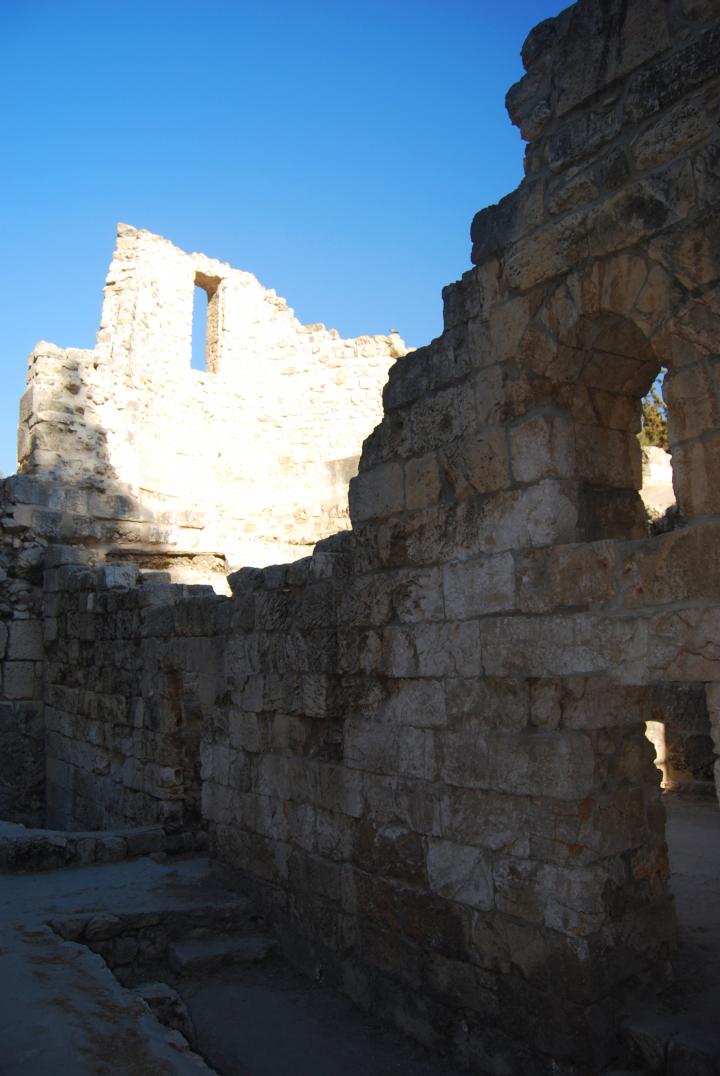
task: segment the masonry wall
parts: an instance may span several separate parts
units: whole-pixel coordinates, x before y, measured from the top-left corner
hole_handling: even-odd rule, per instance
[[[249,274],[199,254],[186,254],[161,237],[120,224],[116,250],[108,274],[100,329],[95,350],[62,349],[42,342],[30,357],[27,391],[22,399],[18,454],[20,474],[43,485],[64,486],[78,502],[75,514],[89,517],[90,540],[106,547],[164,545],[180,550],[222,554],[231,565],[295,558],[309,552],[316,540],[347,526],[347,484],[356,469],[362,439],[381,414],[380,393],[390,363],[406,350],[399,336],[363,336],[348,341],[321,325],[301,325],[285,302]],[[205,372],[190,368],[193,302],[205,303],[208,294],[208,358]],[[56,531],[55,542],[67,539]]]
[[[48,679],[49,771],[58,761],[58,800],[75,819],[96,799],[111,805],[104,819],[133,810],[162,812],[185,800],[193,813],[199,788],[214,861],[239,873],[274,919],[290,955],[412,1034],[451,1051],[475,1072],[585,1075],[616,1060],[618,1017],[625,993],[662,985],[675,940],[658,772],[643,728],[667,694],[704,692],[716,746],[720,711],[720,503],[716,479],[720,429],[718,364],[718,11],[713,3],[584,0],[533,31],[522,50],[528,74],[509,94],[510,112],[529,140],[526,180],[513,196],[475,218],[473,269],[445,291],[444,336],[394,364],[385,390],[383,419],[366,442],[350,495],[352,532],[322,541],[310,559],[231,575],[233,598],[179,596],[144,608],[153,587],[111,589],[83,569],[47,579]],[[679,526],[648,538],[640,496],[639,400],[664,365]],[[179,735],[177,700],[198,677],[200,781],[193,770],[197,739]],[[167,762],[175,784],[168,791],[155,777]],[[126,703],[141,699],[132,730]]]
[[[511,198],[479,215],[473,226],[475,268],[445,291],[445,334],[394,366],[384,393],[384,420],[364,445],[359,476],[350,484],[353,531],[335,569],[335,627],[308,644],[304,591],[279,572],[268,582],[248,580],[255,617],[228,677],[253,689],[229,726],[209,724],[228,773],[211,754],[204,792],[214,855],[249,877],[313,960],[357,999],[484,1072],[596,1072],[613,1059],[618,1005],[631,983],[660,983],[674,939],[659,779],[643,729],[662,685],[707,685],[712,708],[718,676],[718,394],[717,319],[718,88],[716,8],[712,4],[597,3],[586,0],[535,30],[523,49],[528,75],[509,95],[510,112],[529,140],[526,180]],[[640,499],[639,401],[664,365],[680,529],[648,539]],[[323,683],[322,701],[300,702],[299,685],[313,675]]]
[[[158,584],[140,576],[134,564],[122,563],[91,567],[84,552],[76,547],[52,546],[46,554],[43,607],[46,660],[43,690],[47,776],[46,824],[54,828],[87,830],[160,823],[170,834],[186,834],[191,845],[201,825],[200,744],[203,719],[222,688],[222,644],[218,614],[227,604],[208,587]]]
[[[40,823],[44,816],[45,784],[44,723],[42,709],[42,685],[44,656],[42,617],[42,560],[44,553],[43,544],[16,516],[10,480],[0,481],[0,745],[0,818],[31,825]]]

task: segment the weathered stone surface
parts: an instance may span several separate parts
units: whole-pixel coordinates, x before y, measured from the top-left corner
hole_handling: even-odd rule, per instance
[[[720,326],[716,221],[719,202],[717,7],[706,0],[581,0],[531,34],[523,51],[528,74],[509,94],[508,108],[527,139],[526,178],[515,193],[476,217],[472,230],[474,268],[444,290],[444,333],[430,345],[404,357],[394,336],[345,342],[323,328],[299,326],[283,303],[248,277],[130,229],[122,231],[96,352],[37,347],[23,409],[23,450],[30,472],[3,485],[0,642],[3,668],[2,728],[15,728],[7,758],[46,756],[48,812],[61,826],[153,822],[182,850],[203,825],[218,864],[238,870],[310,969],[321,965],[352,994],[483,1072],[603,1072],[615,1048],[615,1006],[626,988],[661,982],[674,943],[658,775],[645,723],[667,726],[667,770],[697,783],[717,769],[720,651],[718,330]],[[168,564],[150,556],[133,575],[139,545],[183,556],[189,574],[235,526],[243,562],[292,557],[345,521],[334,494],[351,479],[352,530],[294,562],[233,572],[230,599],[188,586],[152,583]],[[674,529],[650,536],[641,498],[640,401],[664,365],[677,509]],[[137,455],[128,436],[137,399],[123,373],[103,399],[92,367],[98,354],[169,386],[155,417],[152,446],[140,422]],[[188,372],[188,326],[180,321],[196,272],[204,289],[229,301],[215,307],[208,370]],[[165,450],[219,415],[199,471],[182,477],[203,503],[190,506],[169,479]],[[89,838],[80,853],[88,858],[119,856],[129,837]],[[154,493],[150,506],[108,482],[110,464]],[[42,483],[38,476],[69,443],[67,484]],[[231,320],[233,294],[254,310],[251,339]],[[158,304],[133,284],[140,263],[159,281]],[[43,556],[47,541],[89,544],[87,560],[60,549]],[[381,417],[368,404],[394,356]],[[377,420],[354,476],[358,438]],[[282,442],[284,482],[268,461]],[[278,418],[258,432],[253,406]],[[261,373],[246,392],[247,353]],[[225,464],[215,463],[220,436],[229,438]]]
[[[384,517],[404,507],[404,491],[403,468],[397,463],[388,463],[358,475],[352,481],[350,488],[350,508],[352,521],[360,523],[365,521]]]
[[[515,604],[515,574],[513,557],[508,552],[476,561],[465,561],[445,566],[443,573],[443,584],[446,616],[454,620],[462,620],[513,608]]]
[[[6,655],[8,661],[37,661],[42,660],[44,655],[42,641],[42,620],[14,620],[9,627],[9,634]]]

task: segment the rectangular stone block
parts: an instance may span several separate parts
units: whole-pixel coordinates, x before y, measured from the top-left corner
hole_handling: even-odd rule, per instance
[[[566,799],[582,799],[591,794],[594,786],[595,770],[595,749],[589,733],[572,731],[539,731],[532,733],[508,733],[496,732],[488,734],[489,770],[489,784],[495,789],[517,795],[545,795],[551,798]]]
[[[444,482],[450,486],[453,494],[459,501],[480,493],[488,493],[508,488],[510,484],[509,463],[505,430],[497,427],[485,427],[482,431],[457,440],[443,449],[439,456]]]
[[[443,727],[446,723],[445,694],[442,681],[434,679],[394,679],[387,682],[387,699],[382,705],[380,711],[383,721],[393,725],[409,725],[419,728]]]
[[[398,572],[383,577],[383,588],[390,598],[390,610],[386,618],[409,624],[445,620],[445,612],[443,597],[441,572],[439,568],[417,568]]]
[[[463,561],[443,567],[443,586],[446,614],[449,619],[463,620],[515,608],[515,570],[513,556],[509,552],[477,560]]]
[[[511,460],[512,472],[516,481],[522,483],[533,483],[548,477],[571,477],[575,470],[575,444],[574,429],[570,419],[553,414],[535,414],[510,430]]]
[[[409,510],[419,509],[435,503],[439,500],[441,491],[441,480],[437,457],[435,453],[429,453],[425,455],[409,460],[405,463],[405,483],[406,505]]]
[[[47,547],[44,557],[44,566],[46,570],[62,567],[68,565],[85,564],[87,559],[87,553],[84,547],[79,546],[63,545],[54,544]]]
[[[488,910],[494,906],[494,899],[491,862],[487,854],[476,847],[460,844],[453,841],[431,839],[428,845],[427,866],[430,889],[439,895],[480,910]]]
[[[412,447],[414,455],[421,455],[455,441],[472,430],[475,409],[474,390],[469,381],[440,390],[419,400],[414,406],[411,413],[412,435]]]
[[[677,446],[673,454],[674,468],[674,481],[680,514],[689,518],[701,516],[720,515],[720,486],[714,478],[720,471],[720,436],[716,435]]]
[[[421,677],[439,677],[449,675],[474,676],[481,670],[481,659],[479,645],[479,627],[476,621],[422,624],[404,627],[388,627],[383,634],[383,666],[389,676],[404,678]]]
[[[344,763],[349,767],[381,774],[388,774],[432,780],[435,774],[435,750],[432,730],[423,728],[397,727],[375,721],[368,721],[351,718],[346,721]]]
[[[611,600],[615,591],[615,546],[609,541],[573,544],[529,551],[517,560],[518,600],[522,612],[535,614],[549,612],[565,607],[590,607],[603,604]]]
[[[35,699],[40,688],[36,673],[36,665],[30,661],[6,661],[2,670],[2,690],[7,699]]]
[[[13,620],[9,626],[9,638],[7,652],[8,659],[18,661],[41,661],[44,655],[42,624],[42,620]]]
[[[362,472],[351,480],[349,490],[350,516],[357,523],[373,519],[382,519],[402,511],[405,507],[403,466],[398,462],[390,462],[379,466],[369,471]]]

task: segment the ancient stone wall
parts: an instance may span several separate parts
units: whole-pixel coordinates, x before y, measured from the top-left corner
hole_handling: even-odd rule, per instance
[[[384,395],[384,420],[365,444],[359,475],[351,484],[352,529],[333,575],[332,614],[311,630],[305,584],[290,571],[248,580],[246,641],[227,670],[231,683],[247,685],[238,709],[206,726],[215,743],[204,784],[213,853],[249,876],[316,963],[358,999],[430,1041],[451,1047],[478,1072],[596,1072],[612,1058],[617,1007],[627,984],[660,980],[674,941],[658,777],[643,729],[665,688],[708,684],[712,714],[720,671],[717,644],[720,621],[718,356],[718,32],[713,4],[584,1],[532,32],[523,52],[528,74],[508,95],[511,114],[529,140],[526,179],[514,195],[473,222],[475,268],[446,290],[444,336],[394,365]],[[648,539],[640,496],[639,402],[663,366],[681,528]]]
[[[101,323],[95,350],[62,349],[41,342],[30,357],[27,391],[22,399],[18,457],[27,495],[29,516],[51,489],[58,518],[51,538],[140,551],[160,548],[223,555],[229,565],[295,558],[309,552],[316,540],[347,526],[347,483],[355,470],[362,440],[381,414],[380,390],[392,361],[406,350],[398,334],[345,340],[322,325],[302,326],[286,303],[251,275],[199,254],[186,254],[161,237],[120,224],[117,245],[107,280]],[[191,369],[193,302],[207,304],[207,358],[205,371]]]
[[[45,782],[45,763],[42,688],[44,658],[42,616],[42,572],[43,544],[16,516],[11,479],[0,482],[0,818],[31,825],[41,822],[44,816]]]
[[[41,341],[30,356],[27,389],[21,401],[18,452],[20,472],[0,484],[0,726],[4,743],[0,767],[0,814],[13,820],[39,822],[44,814],[44,729],[42,710],[41,580],[44,552],[49,543],[72,543],[91,552],[94,559],[126,560],[151,573],[163,568],[177,582],[209,583],[223,593],[229,565],[295,558],[309,551],[318,539],[347,526],[347,482],[356,469],[362,439],[381,413],[380,392],[389,364],[406,349],[397,335],[346,340],[322,325],[302,326],[282,299],[261,286],[253,276],[201,255],[184,253],[163,238],[121,224],[106,287],[100,331],[94,350],[65,349]],[[207,359],[204,373],[191,368],[193,303],[207,303]],[[53,818],[108,817],[101,804],[64,813],[51,808]]]
[[[324,540],[308,559],[232,574],[232,599],[135,582],[134,568],[51,566],[46,573],[45,622],[49,800],[68,824],[160,820],[181,828],[197,820],[198,794],[214,860],[239,872],[271,915],[293,957],[422,1040],[452,1051],[475,1072],[586,1075],[612,1063],[623,994],[662,984],[675,941],[660,787],[644,724],[704,691],[716,746],[720,741],[720,502],[716,477],[720,445],[718,204],[720,200],[718,8],[711,0],[582,0],[532,32],[522,51],[528,74],[509,94],[509,110],[529,140],[526,179],[515,194],[475,218],[473,268],[444,292],[444,336],[393,365],[385,391],[383,419],[368,439],[349,495],[353,531]],[[678,515],[676,529],[649,538],[640,495],[640,399],[664,366]],[[121,295],[106,317],[123,348]]]
[[[214,702],[222,681],[221,651],[216,610],[228,604],[209,587],[160,584],[138,575],[137,567],[129,563],[107,564],[93,568],[79,547],[54,546],[47,552],[43,609],[46,653],[44,688],[47,770],[46,825],[60,829],[107,829],[119,826],[157,824],[174,834],[197,832],[201,822],[200,744],[202,719]]]

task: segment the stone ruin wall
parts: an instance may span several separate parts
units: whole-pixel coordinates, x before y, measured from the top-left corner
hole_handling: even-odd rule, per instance
[[[120,224],[115,253],[108,274],[100,328],[95,350],[64,350],[41,342],[30,357],[27,390],[22,400],[18,450],[20,478],[8,492],[24,503],[14,514],[39,534],[95,546],[215,555],[231,566],[296,558],[309,552],[318,539],[347,526],[347,483],[356,470],[362,440],[380,416],[380,391],[391,362],[406,350],[400,336],[368,336],[347,340],[321,325],[302,326],[286,303],[252,276],[199,254],[187,254],[161,237]],[[202,290],[208,296],[206,371],[191,369],[193,302],[204,301]]]
[[[189,584],[208,583],[225,592],[228,566],[298,558],[309,552],[317,540],[348,526],[347,485],[356,470],[362,440],[381,415],[381,389],[392,361],[406,350],[398,334],[347,339],[321,325],[301,325],[285,302],[251,275],[199,254],[187,254],[161,237],[121,224],[107,280],[100,328],[95,350],[63,349],[41,342],[29,357],[28,386],[21,402],[18,441],[19,473],[0,483],[0,719],[4,748],[0,769],[0,815],[20,821],[41,822],[44,810],[44,726],[42,716],[42,565],[47,544],[66,542],[84,547],[99,564],[108,554]],[[204,301],[200,288],[207,294],[206,371],[191,369],[193,302]]]
[[[508,95],[511,114],[529,140],[526,179],[515,194],[475,218],[473,269],[444,291],[445,331],[433,344],[395,362],[385,390],[383,419],[365,444],[358,476],[351,484],[352,531],[323,541],[309,558],[231,575],[232,598],[137,578],[133,566],[83,564],[78,549],[48,551],[44,595],[48,801],[57,823],[82,826],[158,820],[179,832],[203,817],[215,862],[238,871],[273,918],[289,955],[415,1036],[450,1051],[476,1072],[579,1075],[598,1071],[613,1057],[618,1014],[626,989],[662,983],[674,943],[662,801],[645,723],[683,708],[706,711],[720,751],[720,539],[719,228],[720,176],[718,5],[707,0],[581,2],[533,30],[522,52],[528,74]],[[664,365],[679,521],[676,530],[647,538],[640,497],[639,400]]]

